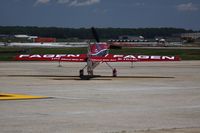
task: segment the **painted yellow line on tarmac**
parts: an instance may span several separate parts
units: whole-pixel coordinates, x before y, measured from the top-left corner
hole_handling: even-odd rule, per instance
[[[49,97],[41,96],[36,96],[21,94],[12,94],[4,93],[0,93],[0,100],[19,100],[34,99],[40,99],[47,98]]]

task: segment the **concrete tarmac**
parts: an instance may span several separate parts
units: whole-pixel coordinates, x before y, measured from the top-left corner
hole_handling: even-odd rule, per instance
[[[0,132],[5,133],[57,133],[125,133],[152,131],[158,133],[168,131],[173,133],[172,129],[181,129],[176,132],[185,131],[196,133],[200,131],[200,61],[182,61],[178,62],[134,63],[134,68],[130,68],[131,63],[110,63],[117,69],[119,77],[115,78],[110,77],[113,71],[104,64],[98,66],[94,73],[98,75],[102,75],[102,77],[98,77],[91,80],[79,80],[78,75],[79,69],[83,68],[85,63],[62,63],[62,67],[58,67],[58,62],[0,62],[0,92],[5,93],[11,93],[46,96],[51,98],[47,99],[19,100],[0,101]]]

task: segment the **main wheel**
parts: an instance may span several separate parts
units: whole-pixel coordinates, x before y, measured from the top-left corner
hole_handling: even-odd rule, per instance
[[[117,77],[117,71],[114,67],[113,72],[113,77]]]
[[[84,75],[84,70],[82,68],[79,72],[79,77],[83,77]]]

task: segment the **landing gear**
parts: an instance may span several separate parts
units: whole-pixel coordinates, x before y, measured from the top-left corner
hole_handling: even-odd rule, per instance
[[[108,67],[112,69],[112,75],[113,77],[117,77],[117,72],[116,68],[114,68],[109,64],[106,62],[104,63],[106,63]]]
[[[89,80],[91,77],[87,75],[84,75],[84,69],[82,69],[79,71],[79,75],[80,79],[85,80]]]
[[[93,77],[94,75],[93,74],[93,70],[89,70],[91,71],[88,71],[88,76],[89,76]]]
[[[84,80],[88,80],[92,78],[99,77],[98,75],[94,75],[93,72],[94,68],[98,65],[99,65],[98,61],[97,63],[90,64],[92,63],[90,62],[88,63],[87,64],[84,68],[79,70],[79,77]],[[104,63],[106,63],[108,67],[112,69],[112,75],[113,77],[117,77],[117,72],[116,68],[114,68],[106,62]],[[84,75],[84,69],[87,68],[86,71],[87,69],[87,74],[89,75]]]
[[[117,71],[115,67],[113,70],[113,77],[117,77]]]
[[[93,74],[93,70],[92,67],[87,67],[87,72],[89,77],[90,75],[92,78]]]
[[[82,68],[79,72],[79,76],[81,79],[84,75],[84,70]]]

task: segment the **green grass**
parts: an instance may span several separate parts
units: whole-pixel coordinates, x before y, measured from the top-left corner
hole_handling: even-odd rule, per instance
[[[0,49],[0,61],[12,61],[14,56],[20,54],[80,54],[87,53],[87,48],[31,48],[27,49],[23,48],[2,47]],[[136,48],[125,48],[121,49],[114,49],[110,50],[110,53],[115,54],[134,54],[151,55],[179,55],[182,59],[183,60],[200,60],[200,49],[154,49]]]

